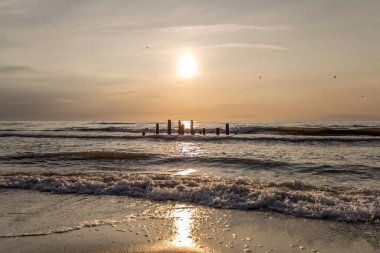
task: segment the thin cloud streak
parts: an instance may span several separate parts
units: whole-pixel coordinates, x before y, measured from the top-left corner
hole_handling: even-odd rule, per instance
[[[252,25],[230,24],[213,24],[211,25],[202,25],[180,26],[173,26],[163,27],[155,29],[155,30],[165,32],[177,32],[181,31],[190,32],[218,32],[251,31],[272,31],[287,30],[291,30],[291,28],[287,26],[258,26]]]
[[[233,48],[238,48],[236,49],[242,48],[240,49],[249,48],[258,49],[277,50],[291,50],[288,48],[276,45],[268,44],[258,44],[238,43],[227,43],[225,44],[219,44],[206,46],[199,48],[202,49],[214,49]]]
[[[24,65],[9,65],[7,66],[0,66],[0,73],[18,72],[31,72],[32,70],[32,68],[28,66]]]

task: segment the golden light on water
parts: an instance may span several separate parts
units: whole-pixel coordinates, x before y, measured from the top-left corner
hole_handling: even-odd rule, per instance
[[[183,176],[192,174],[196,172],[198,170],[194,169],[190,168],[191,169],[182,170],[176,173],[176,175],[180,175]]]
[[[178,64],[178,73],[180,77],[185,78],[189,78],[193,77],[197,74],[198,70],[197,64],[193,57],[191,53],[185,53],[181,58]]]
[[[176,145],[176,147],[178,155],[189,157],[195,156],[201,153],[202,150],[201,149],[198,144],[189,142],[177,142]]]
[[[182,122],[184,125],[185,129],[190,129],[191,125],[191,122],[189,121],[182,121]]]
[[[176,230],[176,234],[174,239],[172,242],[175,246],[184,247],[195,247],[195,244],[192,238],[192,233],[193,223],[192,218],[193,214],[191,208],[186,208],[186,206],[184,205],[176,205],[176,209],[173,212],[171,216],[175,218],[174,227]]]

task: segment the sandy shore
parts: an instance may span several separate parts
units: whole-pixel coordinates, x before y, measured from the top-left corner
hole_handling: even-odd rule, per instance
[[[167,202],[155,202],[124,197],[108,196],[90,196],[56,195],[31,191],[9,190],[1,190],[1,203],[10,203],[0,207],[1,220],[0,225],[1,232],[0,245],[1,252],[15,253],[20,252],[136,252],[282,252],[346,252],[380,252],[380,226],[375,224],[357,224],[299,218],[270,212],[224,210],[183,203]]]

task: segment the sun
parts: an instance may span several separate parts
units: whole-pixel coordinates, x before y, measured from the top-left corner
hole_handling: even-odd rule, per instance
[[[195,62],[194,58],[191,53],[185,53],[181,58],[178,64],[178,75],[183,78],[191,78],[195,76],[197,74],[198,70],[196,60]]]

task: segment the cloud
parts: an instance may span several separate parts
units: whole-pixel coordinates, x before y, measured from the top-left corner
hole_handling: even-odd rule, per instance
[[[7,66],[0,66],[0,73],[18,72],[28,72],[32,71],[32,68],[28,66],[24,65],[9,65]]]
[[[177,32],[181,31],[190,32],[224,32],[247,31],[271,31],[286,30],[290,30],[290,27],[284,26],[259,26],[251,25],[231,24],[214,24],[210,25],[202,25],[180,26],[172,26],[162,27],[155,30],[166,32]]]
[[[276,45],[268,44],[258,44],[240,43],[227,43],[223,44],[218,44],[201,47],[201,49],[211,49],[230,48],[248,48],[259,49],[278,50],[289,50],[289,48],[284,47]]]

